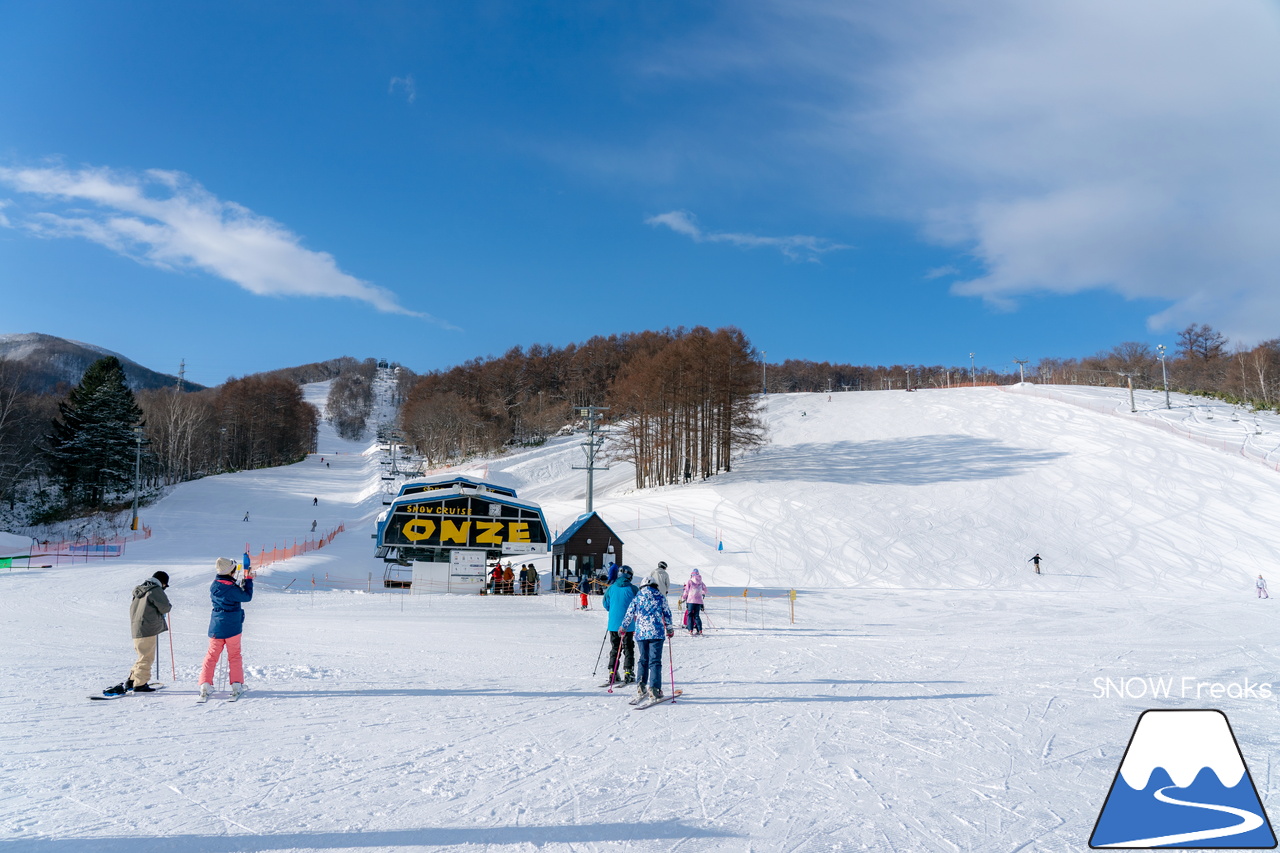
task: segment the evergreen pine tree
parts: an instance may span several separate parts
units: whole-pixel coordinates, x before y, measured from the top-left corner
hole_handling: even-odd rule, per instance
[[[71,392],[67,400],[59,405],[60,417],[54,420],[52,432],[47,436],[52,471],[62,482],[64,500],[68,508],[76,506],[101,507],[110,494],[125,491],[132,481],[135,446],[134,425],[139,423],[143,414],[127,384],[121,364],[115,356],[108,356],[90,365],[78,385]]]

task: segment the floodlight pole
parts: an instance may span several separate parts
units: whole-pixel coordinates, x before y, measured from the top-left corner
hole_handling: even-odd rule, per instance
[[[1166,408],[1171,410],[1171,405],[1168,385],[1166,364],[1165,359],[1166,347],[1162,344],[1157,345],[1158,356],[1162,366],[1162,376],[1166,401]]]
[[[970,352],[971,364],[971,385],[976,388],[976,364],[974,360],[975,353]]]
[[[767,360],[766,362],[767,351],[761,351],[762,361],[762,395],[767,393]]]
[[[587,470],[586,513],[590,514],[593,510],[594,470],[609,470],[608,466],[595,466],[596,451],[603,445],[604,435],[597,436],[596,413],[608,410],[608,407],[586,406],[577,408],[578,414],[587,420],[588,430],[588,436],[587,441],[583,443],[587,458],[587,466],[572,466],[573,470]]]
[[[136,441],[135,464],[135,484],[132,509],[132,513],[131,530],[137,531],[138,527],[138,511],[140,480],[140,454],[144,432],[142,426],[134,425],[133,430]]]

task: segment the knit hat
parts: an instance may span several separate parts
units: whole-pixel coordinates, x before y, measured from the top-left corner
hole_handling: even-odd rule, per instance
[[[169,577],[167,573],[163,571],[156,571],[152,577],[160,582],[163,587],[167,587],[169,583]]]
[[[215,563],[217,574],[222,575],[229,575],[234,573],[237,568],[237,564],[232,560],[220,556]]]

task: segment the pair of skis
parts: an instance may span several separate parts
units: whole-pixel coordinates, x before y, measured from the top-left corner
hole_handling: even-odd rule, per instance
[[[119,699],[128,696],[135,695],[135,690],[129,690],[122,693],[109,693],[105,691],[97,695],[92,695],[88,697],[91,700],[102,701]],[[152,689],[145,691],[141,691],[141,695],[157,692],[165,688],[165,684],[152,682],[147,685]]]
[[[655,699],[645,696],[638,696],[629,701],[634,710],[643,710],[665,702],[672,701],[683,694],[683,690],[677,689],[671,694]]]
[[[243,688],[239,693],[232,692],[225,700],[227,702],[236,702],[248,692],[247,688]],[[198,695],[196,700],[197,704],[204,704],[214,697],[212,693]]]

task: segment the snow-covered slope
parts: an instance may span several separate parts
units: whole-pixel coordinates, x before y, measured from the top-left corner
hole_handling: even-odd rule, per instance
[[[413,596],[379,589],[371,537],[383,480],[377,452],[322,431],[319,454],[298,465],[186,483],[143,515],[156,534],[119,560],[0,573],[7,609],[0,706],[0,851],[550,850],[554,851],[1083,850],[1139,713],[1149,707],[1219,707],[1227,713],[1265,804],[1270,802],[1275,707],[1255,687],[1275,679],[1272,602],[1254,598],[1252,578],[1277,563],[1280,474],[1263,461],[1276,422],[1175,398],[1174,410],[1146,394],[1135,416],[1119,390],[1026,388],[777,396],[766,401],[772,443],[708,482],[638,491],[625,463],[597,476],[596,507],[626,540],[626,559],[642,574],[665,558],[677,583],[698,566],[714,587],[704,638],[675,637],[663,675],[687,691],[678,703],[638,712],[597,686],[604,623],[598,599],[583,613],[570,597]],[[320,531],[347,522],[330,547],[268,568],[250,605],[244,642],[250,694],[240,703],[193,704],[215,557],[306,538],[314,519]],[[562,529],[584,508],[579,437],[459,469],[516,487]],[[172,634],[162,639],[161,694],[90,703],[85,695],[122,680],[132,659],[126,611],[132,587],[159,567],[171,573]],[[1174,686],[1157,698],[1136,689],[1158,676]],[[793,625],[787,600],[756,595],[798,589]],[[1040,552],[1045,574],[1036,577],[1026,559]],[[1186,435],[1152,425],[1172,418]]]

